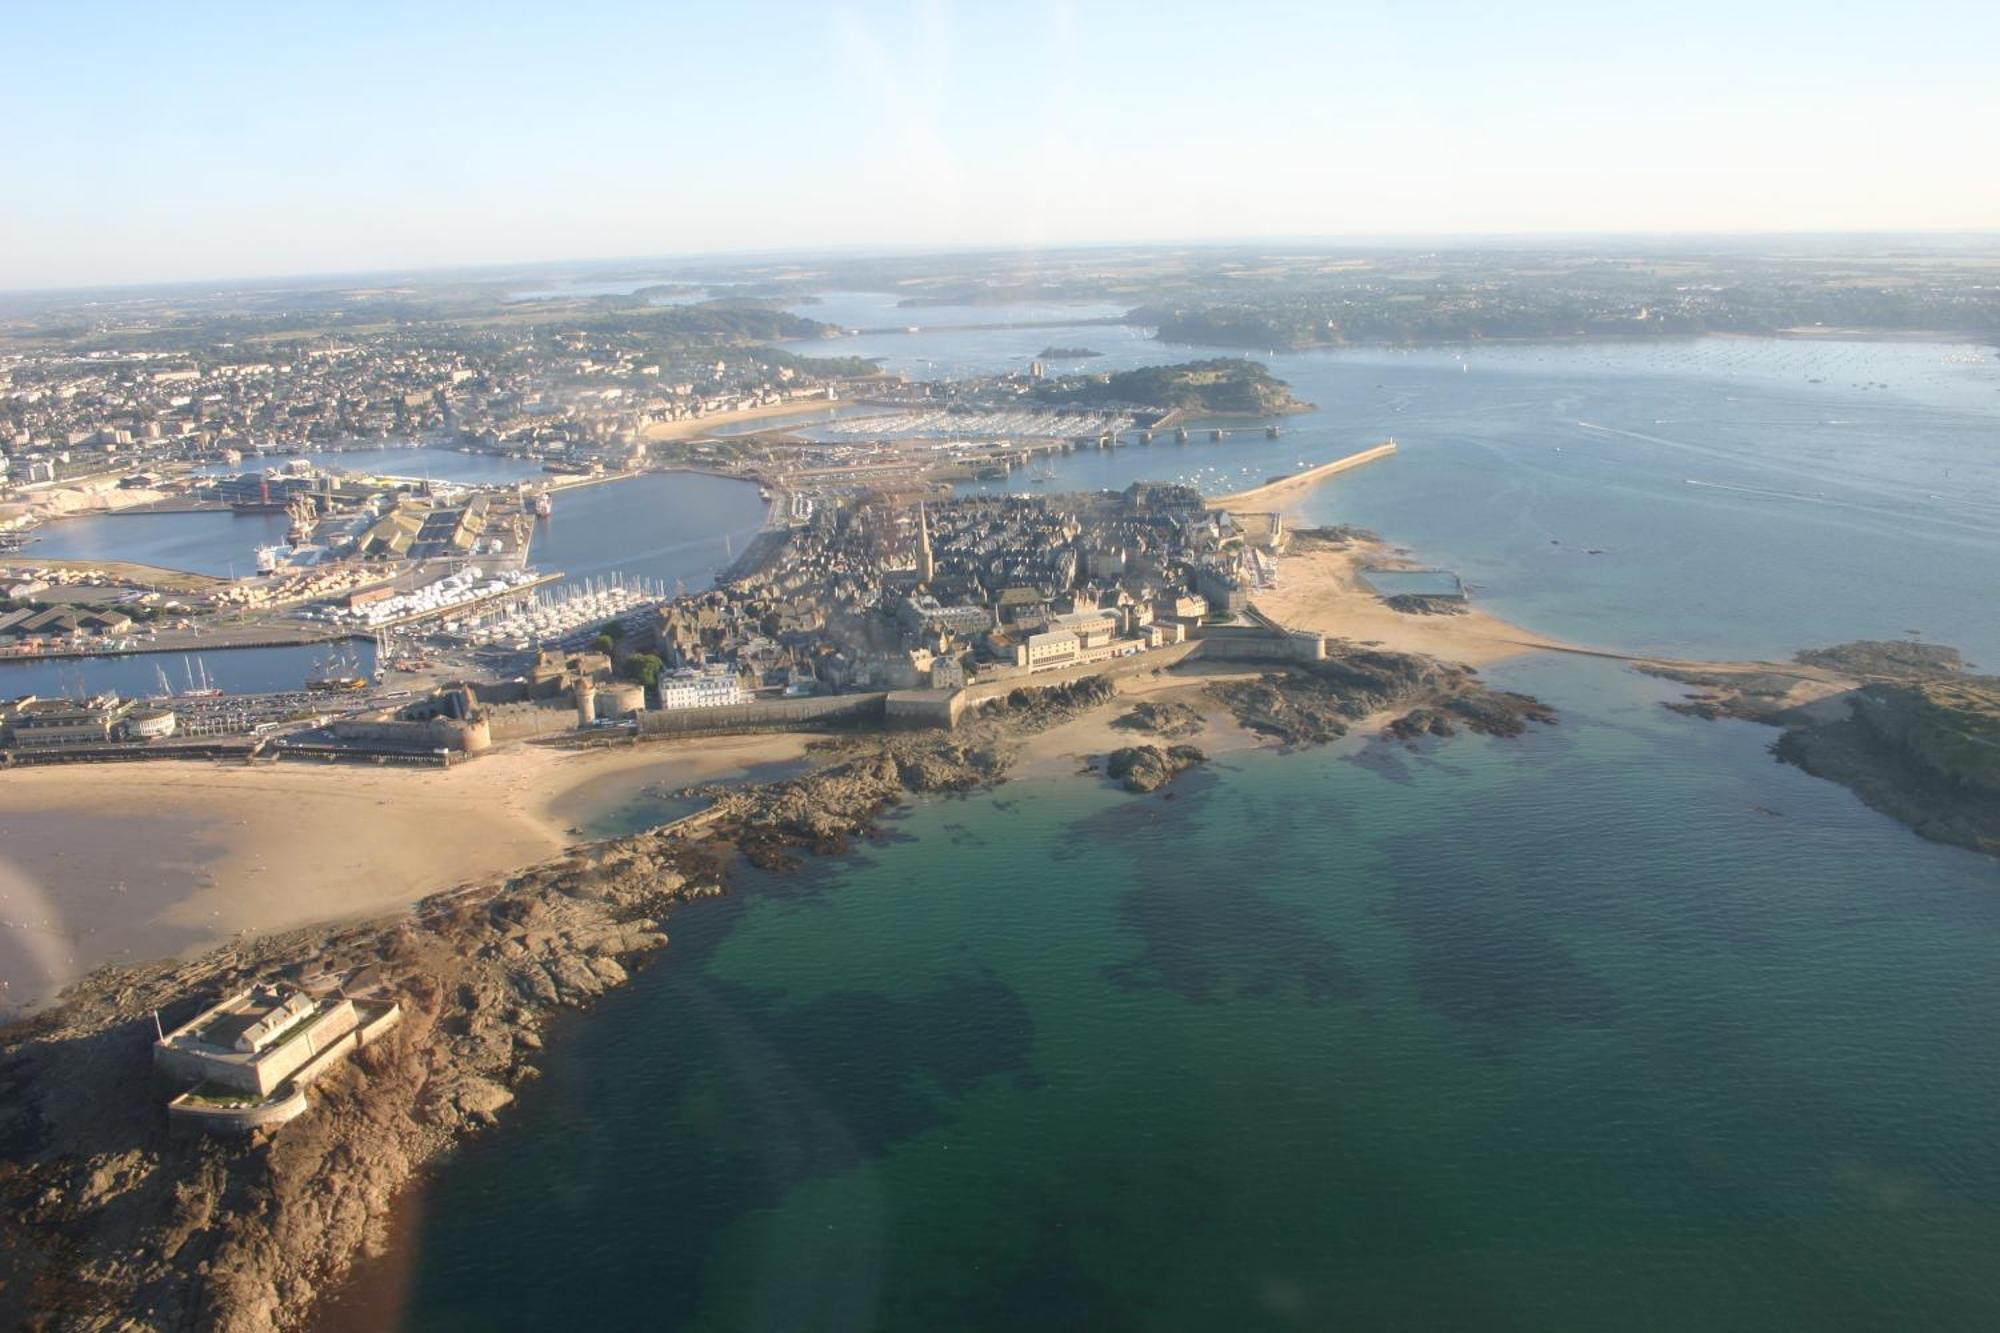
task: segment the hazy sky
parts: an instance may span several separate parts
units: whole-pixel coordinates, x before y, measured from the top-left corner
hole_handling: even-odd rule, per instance
[[[0,288],[207,278],[749,249],[1420,233],[1991,228],[2000,221],[2000,3],[1652,0],[1317,3],[849,3],[314,4],[277,0],[242,5],[19,0],[0,8]]]

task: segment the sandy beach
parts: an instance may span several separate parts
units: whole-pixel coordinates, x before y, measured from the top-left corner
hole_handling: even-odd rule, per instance
[[[1394,610],[1362,582],[1358,572],[1363,565],[1395,565],[1401,563],[1385,543],[1354,541],[1339,549],[1315,543],[1277,558],[1277,588],[1256,593],[1252,600],[1256,609],[1279,623],[1353,641],[1478,666],[1537,650],[1586,651],[1521,628],[1472,606],[1462,615],[1407,614]]]
[[[585,837],[593,818],[647,790],[729,779],[764,765],[799,760],[809,737],[785,735],[722,738],[578,752],[519,745],[448,770],[291,763],[258,768],[191,762],[61,766],[0,771],[0,1007],[32,1006],[96,965],[198,950],[237,935],[386,912],[439,889],[543,860]]]

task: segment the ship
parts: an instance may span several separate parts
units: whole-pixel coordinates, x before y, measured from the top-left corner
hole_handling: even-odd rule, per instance
[[[295,547],[306,544],[318,522],[318,511],[311,498],[303,494],[294,494],[287,506],[287,512],[292,521],[285,539]]]
[[[333,675],[308,677],[305,688],[313,692],[353,692],[367,689],[371,683],[366,676],[352,676]]]
[[[371,683],[368,677],[359,673],[359,665],[348,651],[342,651],[329,662],[321,664],[317,673],[306,679],[306,689],[313,692],[353,692],[367,689]]]
[[[188,680],[188,686],[179,692],[179,697],[192,699],[197,698],[216,698],[224,695],[224,690],[212,683],[206,671],[205,664],[199,659],[194,659],[192,663],[185,656],[183,660],[184,672]],[[160,680],[165,683],[163,673]]]
[[[539,519],[547,519],[552,515],[553,503],[549,492],[544,491],[536,494],[532,503],[533,514]]]

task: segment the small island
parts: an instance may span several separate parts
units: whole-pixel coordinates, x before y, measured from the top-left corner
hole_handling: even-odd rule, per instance
[[[1753,670],[1646,667],[1652,673],[1698,687],[1700,693],[1667,705],[1680,713],[1707,718],[1736,717],[1783,729],[1772,748],[1776,757],[1814,775],[1846,786],[1870,806],[1908,825],[1922,837],[2000,855],[2000,677],[1975,675],[1954,648],[1892,641],[1861,641],[1797,654],[1799,669],[1814,676]]]
[[[1222,358],[1094,375],[1067,375],[1036,386],[1034,397],[1047,403],[1084,406],[1130,406],[1197,417],[1232,416],[1259,417],[1312,410],[1312,406],[1295,399],[1288,384],[1272,375],[1263,364],[1245,359]]]

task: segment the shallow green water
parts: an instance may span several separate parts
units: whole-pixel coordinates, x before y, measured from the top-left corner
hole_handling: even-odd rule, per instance
[[[714,1329],[1151,1328],[1991,1328],[2000,1314],[2000,1147],[1994,1139],[2000,867],[1917,839],[1838,789],[1771,762],[1762,729],[1685,721],[1658,708],[1658,686],[1597,662],[1536,662],[1502,674],[1560,706],[1564,724],[1520,740],[1241,756],[1184,780],[1170,802],[1064,778],[914,806],[882,846],[681,914],[662,962],[551,1040],[547,1072],[501,1129],[471,1144],[420,1205],[407,1291],[378,1271],[362,1288],[375,1318],[421,1329],[602,1325]]]

